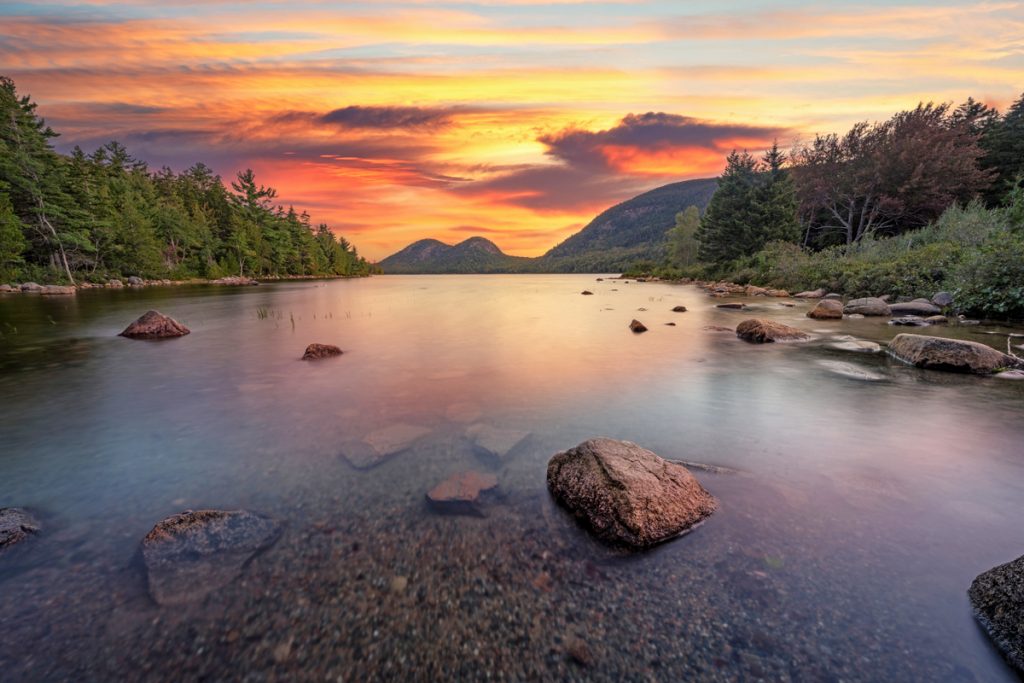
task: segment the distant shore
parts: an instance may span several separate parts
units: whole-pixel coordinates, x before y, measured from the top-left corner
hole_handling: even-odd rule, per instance
[[[0,294],[33,294],[47,296],[73,295],[82,290],[105,289],[141,289],[151,287],[160,287],[196,285],[245,286],[256,286],[263,283],[298,280],[329,280],[362,278],[369,275],[279,275],[254,278],[243,276],[231,276],[217,279],[193,278],[183,280],[161,279],[145,279],[134,276],[123,279],[111,279],[104,282],[81,282],[74,285],[54,284],[41,285],[34,282],[28,282],[17,284],[0,284]]]

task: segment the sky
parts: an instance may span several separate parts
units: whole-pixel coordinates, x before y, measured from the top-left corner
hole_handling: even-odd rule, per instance
[[[786,149],[820,133],[841,132],[859,120],[878,121],[923,101],[959,103],[970,96],[1003,109],[1024,91],[1024,2],[816,2],[617,0],[602,1],[456,0],[233,2],[217,0],[0,2],[0,71],[39,103],[39,112],[59,133],[58,150],[93,149],[114,138],[152,166],[181,170],[201,160],[228,180],[240,169],[253,168],[259,181],[278,189],[280,202],[308,211],[375,261],[424,236],[453,243],[474,235],[489,237],[509,254],[537,256],[578,230],[603,209],[662,183],[718,175],[731,149],[762,150],[776,140]]]

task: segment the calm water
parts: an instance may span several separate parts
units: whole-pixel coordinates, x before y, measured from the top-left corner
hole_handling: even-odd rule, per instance
[[[697,288],[568,276],[393,276],[354,281],[284,283],[237,289],[201,287],[85,292],[74,298],[8,296],[0,300],[0,506],[30,507],[46,525],[43,534],[0,562],[0,679],[223,678],[394,679],[430,678],[704,680],[1011,680],[1015,677],[973,622],[965,592],[975,574],[1024,553],[1024,383],[917,371],[884,358],[828,349],[835,334],[883,342],[899,331],[878,320],[816,322],[773,299],[749,299],[759,315],[795,324],[820,336],[810,344],[749,345],[705,325],[733,326],[753,313],[721,310]],[[543,476],[550,454],[597,435],[633,440],[665,457],[727,466],[738,473],[694,472],[720,501],[720,511],[695,533],[638,556],[626,557],[591,543],[548,500]],[[252,562],[240,580],[194,608],[160,608],[148,601],[135,555],[142,536],[159,520],[184,508],[248,508],[283,518],[288,528],[279,543]],[[461,434],[474,422],[529,431],[531,438],[498,473],[502,497],[483,518],[439,517],[425,508],[423,493],[455,470],[488,467],[474,458]],[[431,430],[416,447],[370,471],[354,471],[339,455],[341,444],[397,422]],[[150,307],[188,324],[191,336],[157,343],[125,340],[116,333]],[[315,364],[298,361],[308,342],[337,343],[346,355]],[[828,361],[850,362],[884,377],[880,382],[855,381],[829,371]],[[984,327],[939,332],[1006,345]],[[573,637],[588,645],[585,665],[565,656]],[[410,581],[404,595],[388,589],[399,574]],[[626,328],[635,316],[651,329],[639,336]]]

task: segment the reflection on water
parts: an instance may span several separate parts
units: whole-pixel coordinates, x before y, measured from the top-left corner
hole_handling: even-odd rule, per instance
[[[73,299],[12,296],[0,300],[0,445],[0,505],[30,507],[46,525],[42,536],[0,560],[0,679],[142,677],[281,677],[361,679],[457,678],[658,680],[754,678],[809,680],[1012,680],[1011,673],[972,622],[965,591],[975,574],[1024,553],[1019,503],[1024,493],[1024,383],[923,372],[876,355],[836,350],[836,335],[883,342],[898,332],[879,320],[816,322],[773,299],[749,299],[749,311],[722,310],[695,288],[595,280],[589,276],[389,276],[356,281],[275,284],[248,289],[184,288],[82,293]],[[629,439],[670,458],[728,466],[739,474],[696,473],[722,506],[700,531],[640,556],[626,557],[594,544],[551,505],[543,481],[549,456],[597,434]],[[285,520],[287,531],[234,584],[192,607],[160,609],[149,601],[135,556],[140,538],[159,520],[184,508],[250,508]],[[424,506],[424,493],[450,474],[469,467],[498,473],[500,497],[482,518],[436,516]],[[343,445],[395,424],[418,426],[429,433],[405,452],[370,470],[354,470],[339,456]],[[752,346],[707,326],[730,326],[751,315],[771,317],[815,333],[811,343]],[[506,463],[484,462],[474,455],[465,433],[475,423],[532,434]],[[147,308],[157,308],[191,327],[191,336],[160,342],[137,342],[115,335]],[[338,344],[346,355],[312,364],[297,360],[309,342]],[[941,330],[992,343],[983,328]],[[627,328],[634,316],[650,329],[639,336]]]

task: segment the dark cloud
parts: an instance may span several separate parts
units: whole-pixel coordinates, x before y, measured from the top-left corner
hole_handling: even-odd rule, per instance
[[[453,114],[452,110],[394,106],[358,106],[354,105],[331,111],[319,117],[319,121],[323,123],[337,125],[347,128],[374,129],[412,129],[435,128],[450,125]]]

